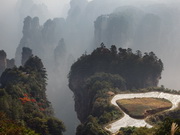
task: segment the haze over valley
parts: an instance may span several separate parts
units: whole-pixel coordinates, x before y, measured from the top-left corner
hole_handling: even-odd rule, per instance
[[[91,90],[88,80],[95,78],[107,76],[113,77],[110,75],[104,75],[103,73],[112,74],[117,74],[124,79],[125,83],[120,79],[116,75],[115,80],[104,80],[112,85],[107,88],[112,88],[113,93],[119,94],[116,89],[115,84],[110,81],[122,81],[122,86],[117,86],[117,89],[133,92],[132,90],[158,86],[164,89],[171,89],[180,90],[180,61],[179,63],[180,55],[179,51],[180,49],[180,2],[176,0],[88,0],[13,0],[1,0],[0,5],[0,50],[3,50],[0,61],[5,63],[4,65],[0,63],[0,74],[8,68],[23,66],[25,68],[26,62],[32,55],[40,58],[47,72],[47,97],[52,104],[55,116],[63,121],[66,128],[65,135],[73,135],[77,133],[76,129],[81,122],[85,126],[90,114],[93,116],[97,113],[88,114],[94,111],[93,105],[96,101],[97,93],[87,93],[82,90]],[[97,73],[101,73],[102,75],[92,76]],[[21,67],[19,72],[25,72]],[[88,104],[84,103],[86,98]],[[109,64],[105,63],[109,60]]]

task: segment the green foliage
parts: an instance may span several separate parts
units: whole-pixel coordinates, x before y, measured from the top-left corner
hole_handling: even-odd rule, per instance
[[[26,62],[24,66],[25,68],[30,70],[34,72],[35,72],[36,78],[36,80],[37,78],[39,83],[40,81],[40,87],[44,88],[44,90],[47,84],[46,82],[47,80],[47,76],[46,69],[45,69],[43,64],[41,60],[41,59],[36,56],[34,58],[33,56],[29,58]]]
[[[134,131],[132,135],[156,135],[155,130],[154,132],[154,128],[140,127],[141,128],[136,128]]]
[[[122,90],[125,90],[126,89],[125,85],[126,87],[125,81],[120,75],[116,74],[111,74],[102,72],[98,72],[100,73],[97,73],[91,76],[87,79],[85,83],[86,83],[86,87],[91,87],[92,89],[99,90],[106,88],[108,89],[109,88],[116,88],[116,87]]]
[[[133,135],[131,134],[135,131],[136,127],[128,127],[124,128],[121,128],[120,131],[123,131],[121,132],[125,135]]]
[[[87,122],[79,126],[78,127],[76,133],[76,135],[109,135],[109,133],[102,128],[98,123],[98,122],[97,118],[93,117],[94,116],[89,116]]]
[[[16,67],[12,68],[14,69],[6,69],[2,74],[0,80],[0,84],[1,82],[2,87],[8,86],[12,84],[16,84],[17,83],[22,82],[24,83],[28,81],[28,78],[23,71],[20,70]]]
[[[77,128],[77,135],[89,135],[87,134],[95,135],[99,134],[96,127],[101,127],[104,132],[106,132],[102,127],[106,124],[111,121],[119,118],[123,116],[122,112],[117,108],[110,104],[110,100],[113,95],[119,92],[126,92],[128,88],[131,92],[134,91],[141,91],[138,89],[143,88],[157,86],[158,82],[161,77],[161,73],[163,69],[163,64],[161,60],[157,58],[157,57],[153,52],[142,54],[139,50],[134,54],[131,48],[125,49],[119,48],[118,50],[115,45],[112,45],[110,49],[106,48],[102,42],[100,47],[96,49],[89,55],[83,54],[71,67],[69,75],[69,85],[70,89],[74,92],[76,102],[75,106],[80,115],[77,115],[83,123]],[[96,120],[88,119],[91,115]]]
[[[8,119],[4,113],[0,112],[0,134],[3,135],[39,135],[32,130],[21,125],[22,124],[17,123],[14,121]]]
[[[37,133],[44,135],[53,135],[57,134],[61,135],[65,130],[63,123],[59,120],[56,119],[52,117],[53,113],[50,102],[47,99],[45,91],[46,91],[46,84],[47,76],[46,71],[41,60],[37,56],[33,57],[32,55],[27,61],[24,66],[25,67],[18,67],[20,68],[15,67],[11,69],[7,69],[3,72],[1,77],[0,80],[1,85],[0,92],[0,111],[4,112],[9,118],[11,120],[15,121],[24,125],[31,129],[32,129]],[[26,135],[31,135],[30,133]]]
[[[77,129],[77,135],[85,135],[89,134],[94,135],[100,135],[100,134],[104,135],[109,134],[103,127],[103,125],[113,120],[115,120],[119,118],[123,115],[121,111],[116,107],[110,104],[110,100],[112,95],[108,94],[110,93],[108,92],[115,93],[119,91],[119,89],[125,90],[125,83],[124,79],[120,76],[118,75],[114,75],[106,73],[98,73],[91,76],[85,81],[85,82],[83,87],[86,89],[89,97],[90,98],[86,100],[88,101],[89,100],[90,102],[89,107],[91,108],[88,114],[88,117],[84,124],[80,125]]]
[[[31,56],[26,62],[24,66],[25,68],[29,68],[33,70],[41,71],[44,70],[44,66],[41,60],[41,59],[36,56],[34,57],[35,56]]]
[[[180,119],[176,119],[166,118],[163,122],[159,124],[155,130],[155,135],[170,135],[171,131],[171,127],[173,122],[174,122],[179,125],[180,125]],[[180,127],[175,134],[175,135],[179,135],[180,133]]]
[[[153,52],[147,53],[146,53],[142,56],[140,51],[136,51],[138,52],[134,54],[130,48],[126,49],[119,48],[117,52],[117,50],[116,46],[112,45],[110,49],[107,49],[104,45],[100,45],[102,46],[96,49],[89,55],[84,55],[79,58],[77,62],[76,62],[72,65],[71,70],[69,74],[69,79],[70,85],[69,83],[70,89],[73,85],[73,81],[77,76],[81,76],[82,77],[78,79],[86,80],[84,79],[87,78],[92,75],[99,72],[102,72],[114,74],[118,74],[123,77],[126,82],[127,85],[126,85],[128,89],[137,88],[142,88],[152,86],[157,86],[159,80],[161,76],[161,73],[163,69],[163,64],[161,60],[157,58],[157,57]]]
[[[40,133],[44,135],[48,135],[48,127],[46,123],[46,119],[38,118],[40,117],[34,117],[36,118],[32,118],[27,121],[27,126],[34,130],[38,133]]]
[[[65,127],[64,127],[63,123],[55,118],[50,118],[47,120],[47,124],[49,129],[48,129],[50,134],[55,135],[62,135],[62,131],[63,133],[65,131]]]
[[[121,128],[120,131],[122,134],[120,135],[156,135],[155,132],[155,128],[140,127],[139,128],[135,127],[124,127],[126,128]]]
[[[166,118],[167,119],[163,119],[165,120],[152,128],[142,127],[139,128],[135,127],[131,127],[121,128],[120,130],[123,134],[124,135],[170,135],[171,133],[172,123],[176,123],[178,126],[177,130],[174,135],[179,135],[180,133],[180,129],[179,127],[180,123],[180,119],[176,119]]]
[[[125,88],[125,83],[123,79],[123,78],[118,75],[114,75],[105,73],[97,73],[87,79],[86,83],[85,83],[88,90],[89,95],[91,95],[92,103],[92,107],[91,112],[90,114],[98,118],[99,118],[99,124],[105,124],[113,120],[118,118],[118,117],[122,116],[122,114],[117,108],[110,104],[109,99],[110,101],[111,95],[108,94],[109,91],[114,92],[116,92],[116,89],[114,88],[118,88],[124,90]]]

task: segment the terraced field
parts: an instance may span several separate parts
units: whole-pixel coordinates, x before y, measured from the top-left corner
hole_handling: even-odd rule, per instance
[[[125,99],[142,98],[154,98],[165,99],[169,100],[172,104],[172,107],[169,109],[167,110],[172,110],[178,107],[178,106],[180,102],[180,95],[170,94],[171,93],[157,92],[149,92],[145,93],[140,93],[122,94],[118,94],[113,97],[111,101],[112,104],[118,107],[119,107],[116,101],[118,100]],[[143,126],[149,127],[153,127],[147,123],[146,123],[145,119],[138,119],[130,117],[129,115],[124,112],[124,117],[112,123],[108,124],[105,128],[107,130],[111,132],[111,133],[115,133],[122,127],[132,126],[139,127],[145,127]]]
[[[169,101],[165,99],[155,98],[133,98],[131,99],[123,99],[117,100],[117,103],[122,110],[126,113],[133,118],[139,119],[143,119],[147,117],[149,115],[154,114],[158,112],[165,111],[163,110],[170,109],[172,107],[172,103]]]

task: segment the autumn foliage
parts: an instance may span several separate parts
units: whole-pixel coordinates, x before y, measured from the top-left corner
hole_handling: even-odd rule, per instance
[[[27,102],[36,102],[36,99],[32,98],[29,97],[28,94],[24,94],[24,97],[23,98],[19,98],[22,103],[23,104]]]
[[[55,132],[59,135],[63,135],[62,134],[65,130],[64,124],[60,120],[53,118],[53,111],[51,107],[51,103],[48,100],[46,96],[46,88],[47,82],[46,84],[47,76],[46,71],[41,60],[36,56],[31,56],[23,66],[10,68],[5,70],[2,74],[0,78],[0,112],[2,112],[9,118],[3,122],[0,116],[0,135],[33,135],[36,133],[42,135],[57,135],[53,133]],[[11,126],[10,124],[14,122],[16,123]],[[23,132],[19,131],[22,127]],[[18,125],[18,124],[20,124],[20,129]],[[2,126],[1,121],[3,124]],[[12,133],[11,131],[12,126]],[[18,132],[15,131],[18,130]],[[49,123],[50,120],[50,125]]]

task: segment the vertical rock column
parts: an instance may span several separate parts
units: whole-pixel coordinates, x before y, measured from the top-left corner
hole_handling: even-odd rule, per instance
[[[3,71],[7,68],[7,63],[6,56],[7,56],[4,50],[0,50],[0,75],[1,75]]]
[[[32,50],[30,48],[24,47],[22,49],[22,57],[21,64],[24,65],[27,60],[32,56]]]

